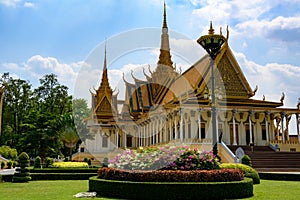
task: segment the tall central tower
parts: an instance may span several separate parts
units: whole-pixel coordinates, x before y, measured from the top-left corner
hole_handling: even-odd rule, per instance
[[[154,85],[154,94],[158,94],[161,88],[166,85],[167,82],[174,79],[178,74],[173,66],[173,61],[172,63],[171,57],[169,39],[167,21],[166,8],[166,4],[164,1],[163,25],[162,26],[161,42],[159,59],[158,61],[156,70],[152,73],[152,78]]]

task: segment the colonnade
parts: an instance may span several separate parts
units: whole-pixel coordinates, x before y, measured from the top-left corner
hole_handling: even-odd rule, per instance
[[[121,147],[141,147],[167,143],[171,142],[194,143],[205,143],[211,141],[212,137],[212,132],[211,113],[210,108],[199,108],[195,109],[191,108],[182,108],[180,109],[174,110],[166,114],[162,113],[158,113],[146,119],[141,119],[134,124],[134,131],[130,132],[116,131],[116,135],[122,135]],[[251,144],[258,145],[266,145],[272,140],[280,140],[284,142],[290,138],[284,137],[284,133],[288,131],[289,121],[292,114],[283,112],[260,111],[248,110],[236,110],[238,109],[226,110],[218,109],[217,111],[218,137],[222,131],[222,140],[228,145],[247,145]],[[299,114],[296,114],[297,131],[298,137],[298,142],[300,142],[300,118]],[[126,145],[127,135],[132,136],[132,146]],[[114,142],[118,145],[120,137],[115,136]]]

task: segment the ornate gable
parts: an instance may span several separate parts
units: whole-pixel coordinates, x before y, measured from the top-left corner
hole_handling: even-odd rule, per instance
[[[217,63],[217,68],[215,76],[216,77],[215,82],[216,86],[223,87],[227,98],[249,98],[251,97],[253,93],[251,88],[250,87],[248,82],[244,76],[243,73],[234,58],[230,51],[228,51],[229,48],[227,44],[224,50],[225,52],[220,56],[222,56]]]
[[[102,79],[99,88],[96,90],[96,94],[92,94],[93,99],[93,103],[92,107],[94,108],[93,114],[99,121],[100,122],[106,122],[111,121],[109,122],[115,121],[113,116],[117,116],[117,108],[115,104],[113,96],[113,92],[109,84],[107,71],[106,54],[106,50],[105,48],[104,64],[103,68]]]

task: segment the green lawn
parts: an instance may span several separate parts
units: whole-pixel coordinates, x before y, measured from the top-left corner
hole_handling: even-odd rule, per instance
[[[28,183],[0,183],[0,199],[11,200],[52,200],[56,199],[63,200],[72,200],[77,199],[72,196],[80,192],[86,192],[88,189],[88,180],[83,180],[85,181],[79,180],[81,181],[32,181]],[[300,182],[294,181],[277,181],[261,180],[261,184],[257,185],[254,185],[254,196],[250,198],[246,198],[246,200],[250,199],[269,200],[283,200],[298,200],[300,196]],[[108,198],[95,198],[98,200],[104,200]]]
[[[261,184],[258,185],[254,185],[254,196],[250,198],[245,198],[248,200],[248,199],[255,200],[253,199],[266,200],[298,200],[300,197],[300,181],[279,181],[261,180]]]

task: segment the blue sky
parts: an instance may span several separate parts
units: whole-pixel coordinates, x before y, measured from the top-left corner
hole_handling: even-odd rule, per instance
[[[107,41],[107,54],[109,66],[109,76],[112,87],[120,90],[123,71],[130,82],[130,70],[136,70],[137,77],[140,72],[138,67],[156,63],[157,59],[162,21],[163,5],[163,0],[39,0],[35,1],[13,0],[0,0],[0,73],[9,72],[13,76],[28,80],[36,87],[38,79],[51,72],[57,74],[60,82],[68,86],[71,94],[82,94],[81,97],[89,98],[88,89],[98,86],[103,65],[103,51],[105,40]],[[252,88],[259,87],[255,98],[261,99],[264,94],[267,100],[279,101],[282,92],[286,93],[285,106],[290,107],[295,107],[300,96],[300,60],[300,0],[254,0],[250,1],[218,0],[167,0],[167,15],[170,34],[171,51],[182,48],[174,52],[173,59],[183,70],[201,58],[203,52],[195,41],[202,35],[207,33],[209,23],[212,19],[216,32],[222,26],[224,34],[227,24],[230,31],[229,44],[235,55]],[[80,71],[80,88],[75,87],[79,81],[77,77]],[[132,43],[145,46],[130,46]],[[150,43],[139,43],[139,39]],[[91,64],[90,68],[83,68],[87,64]],[[90,59],[95,59],[95,62],[89,63]],[[185,50],[190,53],[183,56]]]

